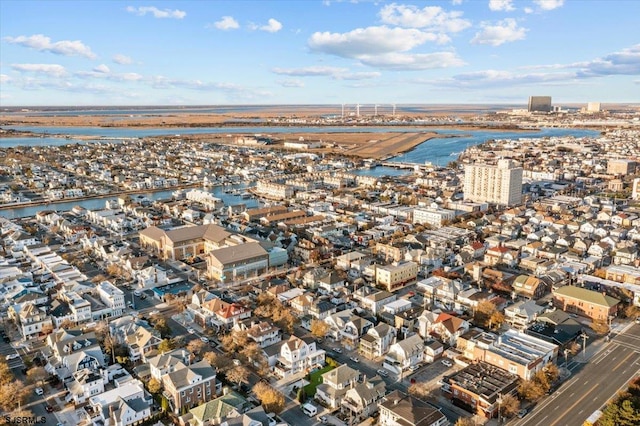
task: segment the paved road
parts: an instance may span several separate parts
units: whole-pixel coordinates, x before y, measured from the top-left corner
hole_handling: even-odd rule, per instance
[[[602,408],[619,390],[626,387],[628,382],[635,376],[640,373],[640,325],[634,324],[601,346],[599,351],[592,356],[587,364],[581,369],[557,391],[535,407],[533,411],[525,417],[512,423],[516,426],[532,426],[536,425],[555,426],[582,426],[584,421],[595,411]]]

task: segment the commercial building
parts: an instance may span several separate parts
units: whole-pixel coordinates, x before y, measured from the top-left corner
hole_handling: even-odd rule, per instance
[[[570,312],[596,320],[606,321],[611,317],[616,315],[620,301],[619,300],[596,291],[589,290],[585,288],[573,286],[563,286],[553,292],[553,301],[555,306],[567,312]]]
[[[552,111],[552,100],[550,96],[531,96],[529,99],[528,108],[528,112],[545,112],[547,113]]]
[[[636,161],[625,159],[611,159],[607,161],[607,174],[614,175],[625,175],[634,174],[636,170],[637,166]]]
[[[522,183],[523,169],[516,166],[515,161],[502,159],[498,161],[498,165],[470,165],[465,167],[464,194],[464,198],[476,202],[486,202],[509,206],[521,204],[522,200]]]
[[[472,413],[476,413],[486,418],[492,418],[497,416],[500,408],[500,402],[505,395],[515,395],[520,381],[519,377],[503,369],[481,361],[470,365],[452,376],[444,379],[442,389],[447,397],[456,405],[461,407]]]

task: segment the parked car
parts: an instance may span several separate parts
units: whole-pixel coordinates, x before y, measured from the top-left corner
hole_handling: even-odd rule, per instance
[[[334,350],[335,352],[340,354],[342,353],[342,349],[339,347],[338,347],[334,348]]]
[[[44,394],[44,390],[40,387],[36,387],[34,391],[35,391],[36,395],[42,396]]]
[[[386,377],[388,376],[388,372],[386,370],[382,369],[378,369],[377,372],[381,377]]]
[[[50,413],[54,411],[54,407],[48,404],[45,407],[46,412]]]
[[[447,359],[444,359],[440,362],[447,367],[452,367],[453,365],[451,361]]]
[[[209,342],[209,339],[207,337],[203,336],[200,338],[202,342],[207,343]]]
[[[6,356],[5,358],[7,361],[10,360],[15,359],[20,357],[21,356],[17,353],[13,353]]]
[[[360,361],[359,358],[355,356],[351,356],[350,359],[352,361],[356,363],[358,363]]]
[[[189,334],[194,334],[195,332],[196,331],[192,328],[188,328],[187,331]]]
[[[318,419],[322,424],[326,424],[328,420],[327,416],[322,415],[318,417]]]
[[[526,409],[522,409],[518,412],[517,416],[518,418],[522,418],[525,417],[528,412],[528,410]]]
[[[421,367],[418,365],[413,365],[409,367],[409,370],[413,372],[418,370]]]
[[[136,296],[141,296],[141,294],[142,294],[140,290],[136,290],[132,293]]]

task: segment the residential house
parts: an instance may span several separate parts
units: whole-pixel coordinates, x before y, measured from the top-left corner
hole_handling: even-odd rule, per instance
[[[393,327],[385,323],[381,323],[376,326],[368,330],[367,333],[360,338],[359,352],[362,356],[368,359],[375,359],[384,356],[388,351],[391,345],[395,342],[396,334],[396,329]]]
[[[336,341],[340,341],[349,348],[357,348],[360,337],[366,333],[369,329],[373,327],[373,323],[365,318],[358,316],[352,312],[354,311],[347,309],[328,316],[324,321],[328,324],[329,329],[326,335]]]
[[[395,390],[383,398],[378,404],[378,408],[380,413],[378,425],[383,426],[448,426],[450,423],[446,416],[438,409],[428,403],[405,394],[400,391]]]
[[[346,417],[357,421],[371,418],[378,410],[378,403],[380,403],[386,394],[386,384],[380,376],[377,375],[371,378],[364,378],[362,382],[358,382],[354,386],[347,390],[340,404],[340,410]]]
[[[13,319],[18,325],[22,336],[24,340],[28,340],[37,338],[42,335],[52,331],[52,322],[44,307],[37,307],[34,303],[28,302],[20,305],[16,304],[11,306],[8,311],[8,316]]]
[[[523,330],[536,321],[538,316],[546,311],[546,307],[538,305],[532,300],[528,300],[524,301],[519,301],[504,309],[505,319],[508,324],[515,329],[519,330]]]
[[[469,322],[458,317],[445,313],[439,313],[430,324],[426,324],[427,335],[434,337],[438,340],[450,346],[455,346],[457,339],[469,330],[470,326]],[[420,318],[426,318],[423,314]]]
[[[84,368],[77,371],[72,374],[72,380],[66,382],[66,386],[69,391],[68,397],[72,399],[76,405],[84,403],[91,397],[103,393],[105,389],[104,385],[105,381],[102,375],[87,368]]]
[[[527,275],[518,275],[512,283],[513,290],[517,296],[525,297],[529,299],[537,300],[547,293],[548,289],[545,283],[539,278]]]
[[[205,359],[190,365],[184,364],[175,364],[172,371],[161,376],[161,380],[164,390],[163,394],[169,401],[171,407],[176,414],[180,413],[184,407],[191,408],[215,398],[216,394],[216,372]]]
[[[240,394],[232,390],[223,389],[223,395],[212,400],[199,405],[193,408],[185,415],[180,418],[181,423],[196,426],[223,425],[228,420],[240,417],[252,408],[252,404],[244,397]]]
[[[289,377],[301,373],[305,373],[312,369],[324,366],[325,362],[325,351],[317,348],[315,340],[308,338],[302,339],[292,335],[287,341],[280,345],[280,351],[275,365],[273,368],[275,374],[282,378]]]
[[[94,414],[92,421],[93,424],[102,424],[105,426],[129,426],[138,424],[151,418],[152,402],[151,396],[145,390],[142,382],[135,380],[130,380],[122,384],[111,390],[103,392],[89,398],[89,405],[93,408],[90,412]]]
[[[342,364],[322,375],[322,383],[317,386],[315,398],[333,409],[339,407],[344,397],[348,390],[354,387],[360,378],[360,372],[352,368],[345,364]]]
[[[367,310],[374,315],[380,314],[383,306],[397,299],[397,295],[388,291],[380,290],[367,286],[362,286],[355,291],[352,298],[357,301],[362,308]]]
[[[383,364],[383,367],[399,375],[405,370],[422,362],[424,358],[424,341],[418,334],[414,334],[390,346],[389,351],[385,357]]]
[[[95,372],[100,372],[107,364],[102,349],[98,343],[95,333],[91,332],[85,334],[78,330],[71,330],[59,329],[48,335],[46,340],[47,346],[43,351],[48,360],[47,364],[44,368],[51,374],[55,374],[62,380],[69,379],[75,372],[85,369]]]
[[[281,341],[282,339],[281,329],[265,321],[253,324],[247,331],[247,336],[262,348],[269,346]]]

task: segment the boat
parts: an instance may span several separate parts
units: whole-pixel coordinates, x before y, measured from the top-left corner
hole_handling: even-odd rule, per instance
[[[241,195],[242,198],[245,199],[253,197],[251,196],[253,195],[249,192],[243,192]]]

